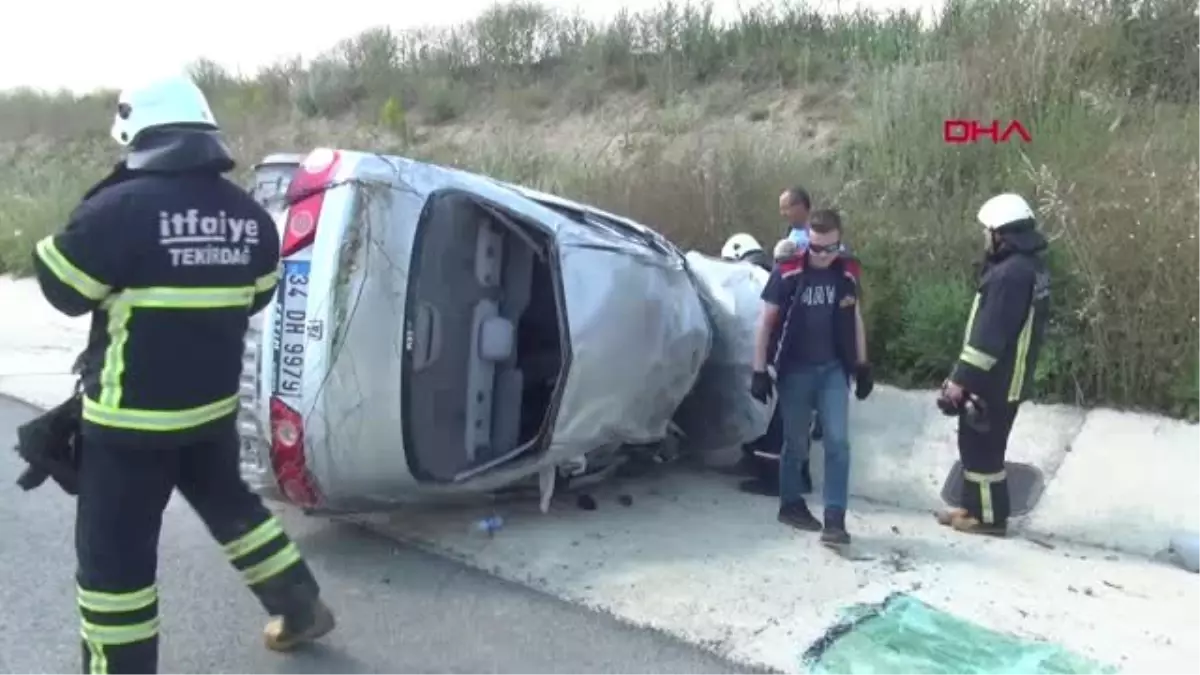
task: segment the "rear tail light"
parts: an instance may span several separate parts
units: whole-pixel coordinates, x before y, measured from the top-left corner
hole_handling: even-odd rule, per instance
[[[315,221],[307,213],[298,210],[305,204],[316,199],[316,197],[311,197],[305,201],[293,206],[288,218],[281,249],[281,256],[287,257],[309,246],[314,242],[316,232]]]
[[[287,257],[311,245],[315,238],[325,191],[329,186],[340,164],[340,152],[322,148],[313,151],[305,158],[287,189],[287,200],[290,204],[280,255]]]
[[[281,448],[292,450],[300,446],[301,436],[301,432],[293,419],[289,417],[283,417],[278,420],[274,429],[275,437],[274,439]]]
[[[303,420],[300,414],[274,396],[270,401],[271,447],[272,466],[280,490],[287,499],[295,504],[306,507],[317,507],[322,501],[315,479],[307,469],[304,442]]]

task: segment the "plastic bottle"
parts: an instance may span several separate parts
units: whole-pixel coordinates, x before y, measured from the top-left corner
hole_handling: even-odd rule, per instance
[[[502,518],[496,514],[480,520],[475,523],[475,529],[480,532],[486,534],[490,537],[494,536],[496,532],[503,528],[504,523]]]

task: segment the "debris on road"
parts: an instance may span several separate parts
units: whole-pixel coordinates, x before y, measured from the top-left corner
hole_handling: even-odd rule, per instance
[[[1065,673],[1113,672],[1114,668],[1076,654],[1050,642],[1026,640],[985,628],[928,605],[912,596],[895,592],[881,603],[856,605],[846,609],[841,620],[806,650],[802,660],[810,673],[876,672],[940,672],[985,673],[1008,672]]]

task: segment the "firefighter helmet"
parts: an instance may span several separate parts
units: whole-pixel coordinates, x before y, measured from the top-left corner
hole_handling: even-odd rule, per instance
[[[204,94],[188,75],[179,74],[155,78],[135,86],[128,87],[121,91],[111,131],[112,137],[123,146],[128,146],[145,130],[157,127],[183,125],[218,130],[219,126]]]
[[[1011,224],[1026,221],[1032,221],[1036,218],[1033,210],[1025,199],[1015,193],[1005,193],[993,197],[984,203],[978,212],[977,217],[980,223],[989,230],[997,230]]]
[[[721,253],[722,258],[730,260],[741,260],[751,253],[763,250],[758,241],[751,235],[747,233],[737,233],[728,238],[723,247]]]

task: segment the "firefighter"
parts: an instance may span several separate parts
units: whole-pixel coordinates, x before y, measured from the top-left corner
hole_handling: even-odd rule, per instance
[[[203,92],[186,76],[170,76],[121,91],[111,133],[127,153],[108,176],[87,192],[62,231],[38,242],[33,256],[37,279],[47,302],[69,317],[91,313],[91,329],[82,364],[81,464],[76,517],[77,597],[82,627],[82,665],[84,673],[156,673],[159,618],[156,573],[162,514],[175,487],[187,499],[270,616],[265,632],[266,647],[283,652],[328,633],[336,623],[308,566],[280,523],[241,479],[236,414],[245,335],[249,318],[267,305],[278,282],[279,238],[271,217],[245,191],[222,175],[235,167]]]
[[[769,257],[755,237],[747,233],[738,233],[729,237],[723,246],[720,256],[725,260],[749,262],[769,272],[773,266]]]
[[[976,216],[983,227],[986,244],[985,257],[966,329],[962,349],[939,398],[939,407],[958,416],[958,445],[963,474],[962,507],[937,513],[938,522],[963,532],[1005,536],[1010,510],[1005,459],[1008,439],[1021,403],[1030,396],[1035,369],[1047,319],[1050,275],[1042,256],[1048,242],[1037,229],[1034,212],[1021,196],[1008,193],[993,197],[983,204]]]
[[[778,471],[783,439],[781,409],[777,403],[764,435],[742,446],[742,456],[737,467],[738,472],[752,476],[738,485],[740,491],[756,495],[778,497],[779,491]],[[763,249],[755,237],[747,233],[739,233],[731,236],[723,246],[721,253],[722,259],[749,262],[769,272],[773,269],[773,260]],[[801,468],[801,480],[804,494],[811,493],[812,487],[809,462],[805,459]],[[777,330],[771,345],[779,338]]]

